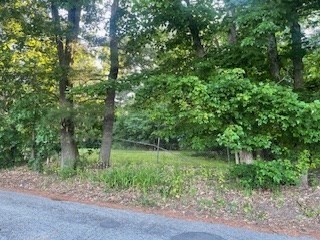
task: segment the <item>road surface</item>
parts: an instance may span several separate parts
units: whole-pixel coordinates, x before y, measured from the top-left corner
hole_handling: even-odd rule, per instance
[[[0,240],[92,240],[182,240],[242,240],[246,239],[251,240],[278,240],[313,239],[305,237],[297,238],[281,235],[262,233],[244,229],[231,227],[220,224],[212,224],[179,220],[150,214],[138,213],[125,210],[111,209],[71,202],[57,201],[41,197],[6,191],[0,191]]]

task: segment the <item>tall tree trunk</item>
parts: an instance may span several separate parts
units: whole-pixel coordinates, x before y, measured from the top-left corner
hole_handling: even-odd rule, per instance
[[[78,157],[79,159],[79,154],[75,139],[74,133],[75,129],[72,115],[73,103],[73,99],[69,96],[67,94],[68,89],[72,88],[72,85],[70,77],[70,73],[73,62],[73,54],[79,31],[79,27],[81,11],[81,6],[78,5],[76,0],[73,7],[68,10],[68,18],[69,28],[66,34],[65,44],[62,36],[56,36],[56,42],[58,54],[60,69],[61,69],[59,81],[59,94],[60,106],[62,110],[69,111],[68,116],[62,117],[61,122],[60,138],[61,150],[61,168],[75,168]],[[59,15],[58,8],[53,2],[51,8],[54,23],[57,31],[61,32],[60,19]]]
[[[205,53],[204,47],[203,46],[201,42],[200,33],[198,28],[193,19],[192,20],[190,16],[189,24],[189,28],[192,36],[193,44],[194,49],[196,52],[197,57],[201,58],[204,57]]]
[[[109,74],[108,79],[110,82],[109,88],[107,89],[105,103],[105,112],[104,114],[102,140],[100,152],[100,167],[105,168],[110,166],[110,158],[112,142],[112,136],[114,119],[115,109],[115,82],[118,78],[119,64],[118,39],[117,34],[118,10],[119,6],[119,0],[114,0],[111,9],[110,28],[109,32],[110,36],[110,57],[111,65]]]
[[[35,126],[32,126],[32,131],[31,142],[32,140],[31,147],[31,151],[30,158],[32,159],[36,159],[36,133]]]
[[[196,53],[197,57],[201,58],[204,57],[205,53],[205,51],[201,41],[199,28],[198,27],[192,15],[190,13],[187,17],[188,21],[188,27],[190,31],[192,38],[193,43],[193,47]],[[188,7],[190,7],[190,2],[189,0],[185,0],[185,3],[186,1]]]
[[[289,17],[290,22],[291,44],[291,57],[293,65],[293,87],[295,90],[299,90],[304,88],[304,84],[303,71],[304,67],[303,62],[304,52],[302,48],[302,35],[301,28],[299,22],[299,16],[297,11],[297,7],[295,6]],[[307,186],[308,184],[308,170],[302,175],[301,179],[302,185]]]
[[[237,33],[235,21],[235,6],[234,6],[228,2],[225,2],[229,4],[230,4],[229,17],[231,20],[228,33],[228,43],[231,45],[235,45],[237,42]],[[251,164],[253,163],[253,153],[245,150],[240,150],[235,152],[235,158],[236,164],[242,163]]]
[[[237,34],[236,27],[235,23],[231,23],[228,34],[228,42],[231,46],[232,45],[236,44],[237,40]]]
[[[275,33],[270,33],[268,37],[268,52],[270,67],[270,73],[274,80],[280,81],[280,65],[278,51],[277,46],[277,42],[276,38]]]
[[[228,43],[231,45],[233,45],[237,43],[237,33],[235,21],[235,7],[233,6],[231,6],[231,10],[229,12],[229,16],[231,20],[230,27],[229,25],[228,38]]]
[[[304,52],[302,48],[302,36],[301,27],[300,27],[298,14],[296,9],[295,8],[293,12],[291,15],[290,27],[292,46],[291,57],[293,65],[293,71],[294,89],[302,89],[304,86],[303,70],[304,68],[303,62]]]

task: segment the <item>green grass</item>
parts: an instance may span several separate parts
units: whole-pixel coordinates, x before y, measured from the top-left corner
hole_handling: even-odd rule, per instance
[[[215,160],[202,156],[193,156],[192,152],[168,151],[159,151],[159,158],[156,151],[132,150],[123,150],[113,149],[111,153],[111,164],[115,167],[130,163],[131,164],[163,164],[176,166],[195,167],[212,167],[216,168],[225,169],[228,164],[224,161]],[[84,162],[91,164],[97,163],[98,159],[98,150],[94,149],[80,149],[80,154]]]
[[[86,178],[96,181],[105,183],[107,189],[114,189],[118,190],[129,189],[137,189],[146,194],[151,193],[161,194],[163,198],[171,197],[175,197],[179,198],[185,194],[187,194],[191,191],[194,181],[199,178],[208,182],[212,181],[219,182],[223,182],[225,174],[230,166],[227,162],[212,159],[201,156],[196,156],[190,152],[182,152],[176,151],[172,152],[166,151],[161,151],[157,157],[157,151],[129,150],[121,150],[113,149],[111,155],[111,163],[112,167],[108,169],[100,171],[84,171],[80,174]],[[79,167],[84,170],[94,168],[98,161],[98,150],[86,149],[80,149],[81,161]]]

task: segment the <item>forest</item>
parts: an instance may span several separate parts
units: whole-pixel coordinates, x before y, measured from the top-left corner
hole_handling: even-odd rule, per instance
[[[59,168],[64,169],[76,169],[79,163],[81,149],[99,149],[96,159],[97,167],[102,169],[112,167],[110,159],[113,139],[122,139],[153,143],[160,139],[164,145],[174,146],[173,150],[212,151],[227,148],[236,164],[233,168],[233,174],[244,179],[246,183],[267,187],[257,175],[255,180],[249,179],[251,170],[270,177],[279,184],[294,184],[299,177],[307,184],[309,171],[320,167],[320,2],[315,0],[78,0],[2,0],[0,8],[0,102],[1,106],[0,149],[0,168],[28,163],[32,168],[39,169],[52,154],[59,153]],[[279,173],[272,169],[282,169]]]

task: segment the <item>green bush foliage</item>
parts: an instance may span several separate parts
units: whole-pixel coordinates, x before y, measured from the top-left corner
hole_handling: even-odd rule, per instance
[[[282,185],[298,185],[300,178],[300,172],[298,168],[288,160],[274,160],[269,162],[257,161],[250,165],[243,164],[239,165],[234,165],[230,170],[230,178],[233,180],[238,180],[239,184],[243,187],[248,188],[276,189]]]

